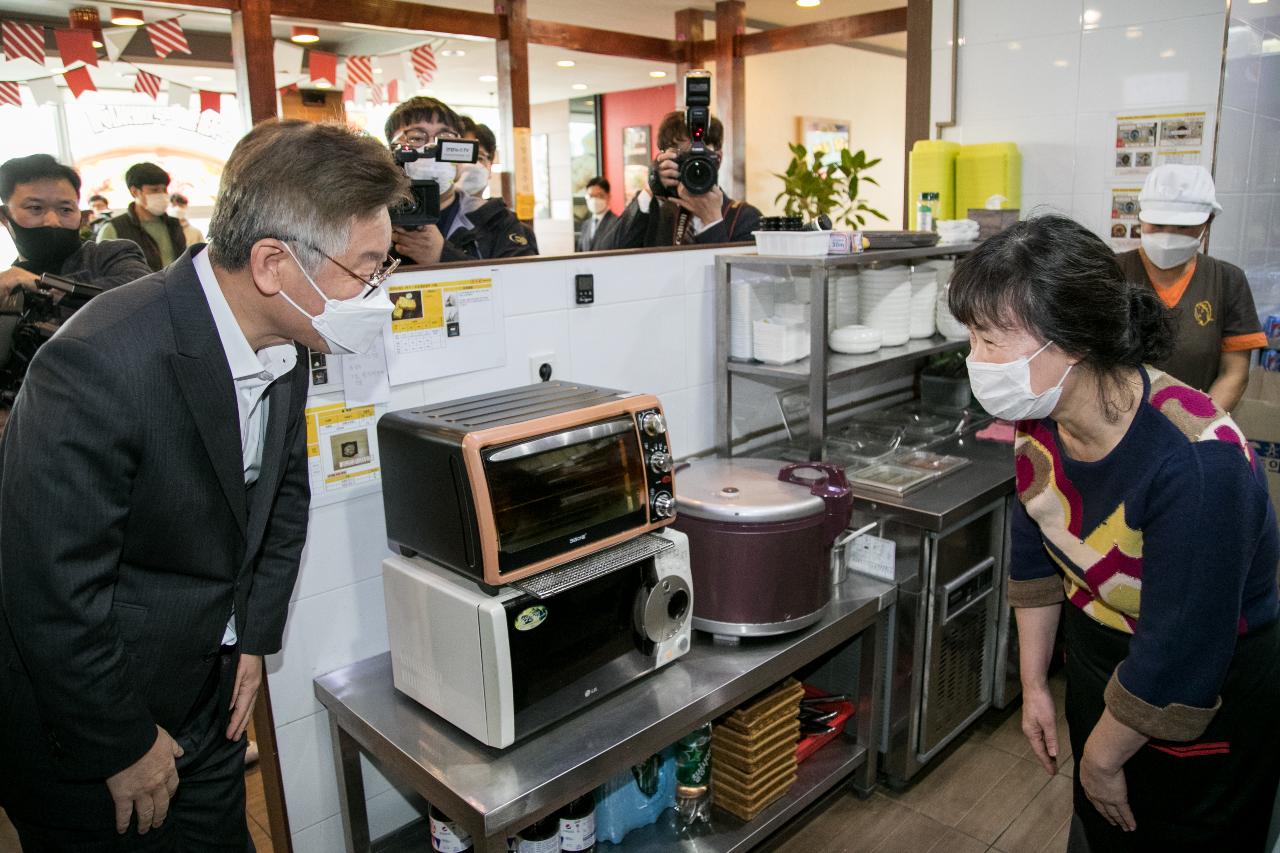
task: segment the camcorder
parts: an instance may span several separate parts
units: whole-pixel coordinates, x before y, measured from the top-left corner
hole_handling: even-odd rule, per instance
[[[706,139],[710,123],[711,79],[710,71],[696,70],[686,74],[686,113],[685,120],[690,140],[690,149],[678,155],[676,161],[679,166],[679,181],[691,195],[700,195],[711,191],[718,182],[718,156],[707,147]],[[678,197],[678,187],[669,187],[658,181],[652,181],[655,196]]]
[[[438,222],[440,214],[440,184],[437,178],[428,176],[433,172],[432,163],[468,164],[477,162],[478,142],[474,140],[448,139],[418,149],[405,145],[393,145],[392,152],[396,163],[402,167],[411,180],[410,190],[411,199],[390,208],[391,225],[404,228],[413,228]]]

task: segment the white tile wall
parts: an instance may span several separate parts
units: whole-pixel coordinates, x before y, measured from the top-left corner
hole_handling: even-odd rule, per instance
[[[1119,111],[1157,106],[1191,106],[1216,103],[1218,99],[1224,29],[1223,16],[1220,10],[1217,14],[1142,24],[1131,29],[1142,34],[1140,38],[1129,38],[1129,28],[1108,28],[1084,31],[1081,41],[1080,91],[1082,104],[1087,100],[1091,110]]]
[[[1272,47],[1272,52],[1266,53],[1261,57],[1257,109],[1260,114],[1275,118],[1280,118],[1280,54]],[[1274,43],[1279,36],[1268,34],[1267,40]]]
[[[335,815],[320,822],[292,834],[293,847],[294,851],[306,851],[306,853],[346,853],[341,816]]]
[[[617,304],[597,304],[576,309],[568,314],[575,381],[612,387],[661,392],[684,387],[687,361],[684,317],[685,298],[681,295]],[[691,345],[702,345],[702,341],[692,341]],[[621,270],[614,273],[621,278]]]
[[[327,713],[323,711],[283,725],[278,725],[276,731],[278,752],[280,757],[285,798],[291,830],[296,832],[337,814],[339,810],[337,779]]]
[[[1146,24],[1155,22],[1172,20],[1223,11],[1224,4],[1217,2],[1208,3],[1203,0],[1084,0],[1083,6],[1094,13],[1088,16],[1090,20],[1096,20],[1096,28],[1107,28]]]
[[[1252,146],[1249,185],[1253,192],[1280,192],[1280,119],[1270,118],[1260,112],[1255,117]]]
[[[1219,195],[1245,192],[1248,187],[1255,117],[1252,109],[1237,109],[1225,106],[1221,110],[1215,179],[1216,189]]]
[[[1075,114],[1067,110],[1058,115],[1045,115],[1032,118],[1002,118],[991,120],[966,121],[963,127],[963,143],[968,144],[1017,140],[1022,160],[1022,194],[1070,194],[1073,186],[1077,123]]]
[[[958,88],[958,119],[962,126],[970,122],[999,121],[1057,114],[1074,110],[1078,84],[1080,35],[1064,34],[972,45],[967,40],[961,49]],[[962,5],[962,20],[970,7],[977,4],[970,2]],[[1055,65],[1065,61],[1065,66]]]
[[[1077,35],[1081,29],[1079,2],[1028,2],[1020,0],[970,0],[961,4],[959,33],[966,46],[970,46],[1055,35]]]
[[[1217,198],[1224,211],[1216,216],[1212,225],[1209,246],[1209,253],[1216,258],[1241,266],[1242,262],[1241,244],[1246,202],[1247,197],[1243,192],[1231,193],[1218,192]],[[1224,121],[1223,127],[1225,132],[1227,126]]]
[[[1255,109],[1261,71],[1261,55],[1264,33],[1242,21],[1233,20],[1228,29],[1227,61],[1224,73],[1223,96],[1222,101],[1224,108],[1231,107],[1251,112]]]

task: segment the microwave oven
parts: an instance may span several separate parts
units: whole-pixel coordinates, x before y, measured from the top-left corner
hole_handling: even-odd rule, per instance
[[[533,583],[514,584],[491,595],[475,581],[421,558],[390,557],[382,564],[394,687],[488,746],[502,748],[569,715],[682,656],[689,649],[693,601],[687,537],[669,527],[656,534],[646,534],[533,579],[539,582],[560,574],[570,581],[539,596]]]
[[[393,553],[423,557],[435,564],[473,577],[492,589],[563,564],[671,523],[675,504],[671,449],[662,408],[657,397],[554,381],[386,414],[377,423],[387,539]]]

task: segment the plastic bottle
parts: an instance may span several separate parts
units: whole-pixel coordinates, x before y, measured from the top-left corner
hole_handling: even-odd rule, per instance
[[[572,851],[576,853],[593,853],[596,849],[595,800],[593,791],[571,802],[560,811],[559,816],[560,851]]]
[[[466,853],[475,849],[470,837],[463,829],[432,804],[429,809],[429,821],[432,849],[438,853]]]
[[[934,231],[934,215],[939,199],[939,192],[921,192],[919,198],[917,213],[917,231]]]
[[[557,815],[553,814],[520,831],[517,835],[517,853],[559,853],[560,847],[559,819]]]
[[[710,723],[706,723],[681,739],[677,745],[677,773],[676,812],[678,826],[685,826],[708,821],[710,816],[710,747],[712,728]]]

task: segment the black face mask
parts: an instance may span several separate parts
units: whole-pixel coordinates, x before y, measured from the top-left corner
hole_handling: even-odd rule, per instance
[[[60,271],[64,262],[81,247],[79,229],[47,226],[29,228],[18,225],[8,213],[6,208],[5,212],[15,245],[22,261],[20,265],[31,272],[38,274],[49,272],[56,273]]]

